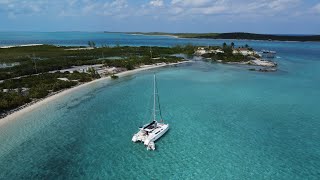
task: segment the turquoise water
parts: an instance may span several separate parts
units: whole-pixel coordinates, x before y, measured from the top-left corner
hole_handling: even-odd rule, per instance
[[[273,49],[278,52],[279,71],[275,73],[264,73],[252,72],[243,67],[202,62],[198,61],[190,64],[164,68],[140,73],[116,80],[110,83],[106,81],[97,83],[47,104],[20,118],[10,122],[0,128],[0,179],[287,179],[320,179],[320,113],[319,109],[320,101],[320,43],[298,43],[246,41],[257,47]],[[158,149],[153,152],[147,151],[143,145],[131,143],[131,138],[139,126],[147,122],[150,118],[152,87],[152,74],[157,73],[162,113],[171,128],[167,134],[156,143]]]
[[[237,40],[221,40],[199,39],[194,39],[174,38],[166,36],[155,36],[133,35],[118,33],[89,32],[0,32],[0,46],[9,45],[36,44],[49,44],[69,46],[87,46],[89,41],[94,41],[98,46],[105,45],[111,45],[109,46],[119,45],[126,46],[124,45],[133,46],[172,46],[180,44],[184,44],[205,45],[203,46],[212,45],[221,45],[225,42],[229,43],[236,42],[236,45],[243,45],[248,44],[253,47],[258,48],[266,48],[270,50],[277,50],[273,48],[285,47],[296,47],[298,43],[299,48],[303,47],[307,48],[315,46],[320,47],[320,43],[315,43],[303,42],[299,43],[291,42],[277,42],[259,41]]]

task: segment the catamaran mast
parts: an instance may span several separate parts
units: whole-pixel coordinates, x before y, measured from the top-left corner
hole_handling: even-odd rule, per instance
[[[156,76],[154,73],[154,97],[153,112],[153,120],[156,121]]]

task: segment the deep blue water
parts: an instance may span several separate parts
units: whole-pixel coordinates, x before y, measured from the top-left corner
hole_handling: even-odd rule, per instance
[[[320,173],[320,82],[320,43],[245,41],[234,41],[238,44],[246,43],[256,48],[277,50],[279,71],[272,73],[249,72],[246,67],[202,62],[197,61],[191,64],[164,68],[140,73],[110,82],[99,82],[47,104],[22,117],[0,127],[0,179],[286,179],[320,179]],[[148,121],[150,116],[152,85],[152,74],[157,73],[160,97],[164,118],[170,124],[171,130],[156,143],[158,149],[153,152],[147,151],[143,145],[131,143],[131,138],[139,126]],[[121,35],[120,41],[132,45],[169,45],[192,42],[202,44],[221,44],[220,40],[190,40],[165,37],[133,36]],[[74,38],[66,35],[68,40]],[[95,34],[91,36],[106,36]]]

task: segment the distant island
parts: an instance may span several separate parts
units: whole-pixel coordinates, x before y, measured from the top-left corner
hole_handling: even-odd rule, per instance
[[[271,61],[269,57],[268,60],[264,59],[264,53],[258,52],[248,45],[235,47],[237,46],[233,42],[229,45],[225,43],[224,42],[222,46],[218,46],[198,47],[195,52],[194,54],[197,56],[201,56],[202,57],[207,61],[212,61],[220,63],[232,64],[249,65],[253,67],[248,70],[255,71],[268,72],[272,72],[276,71],[277,63]],[[276,52],[267,51],[269,52],[265,54],[272,55],[272,57],[274,57]],[[259,67],[263,67],[258,69],[254,68],[254,66]]]
[[[129,32],[126,34],[138,34],[145,35],[170,36],[174,36],[180,38],[194,38],[215,39],[237,39],[256,40],[277,41],[298,41],[302,42],[307,41],[320,42],[320,35],[281,35],[263,34],[247,33],[243,32],[225,33],[175,33],[155,32]]]

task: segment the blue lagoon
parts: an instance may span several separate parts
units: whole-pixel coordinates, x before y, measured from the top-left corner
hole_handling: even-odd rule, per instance
[[[247,43],[255,48],[277,50],[279,71],[271,73],[252,72],[241,66],[220,64],[197,61],[193,63],[142,72],[112,81],[100,81],[66,95],[30,112],[21,117],[3,124],[0,128],[0,179],[53,179],[128,179],[132,178],[147,179],[163,179],[241,179],[320,179],[320,153],[320,113],[319,109],[320,99],[320,43],[315,43],[248,41],[235,41],[237,45]],[[151,95],[153,90],[151,80],[154,72],[156,72],[164,117],[171,127],[164,137],[157,142],[157,150],[152,153],[138,144],[131,143],[131,139],[137,127],[150,119]],[[211,44],[220,44],[222,40],[191,40],[162,37],[134,36],[129,42],[134,43],[134,38],[142,38],[145,44],[169,46],[175,43],[180,44],[192,42],[204,45]],[[157,44],[159,40],[164,44]],[[155,38],[156,42],[149,39]]]

